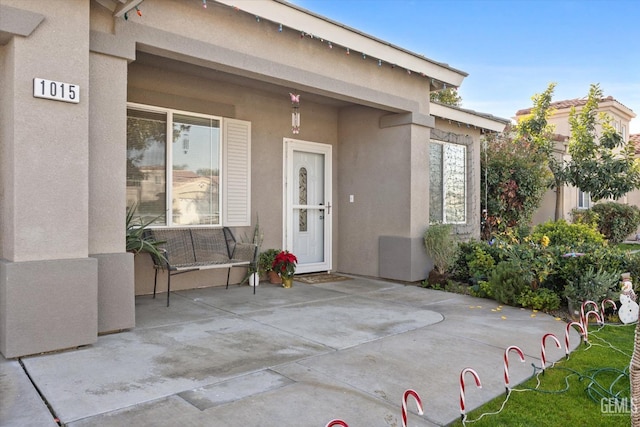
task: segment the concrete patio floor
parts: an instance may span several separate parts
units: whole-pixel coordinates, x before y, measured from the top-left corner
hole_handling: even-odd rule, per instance
[[[157,299],[146,296],[136,298],[136,327],[129,331],[99,337],[97,344],[73,350],[6,361],[0,357],[0,426],[56,426],[51,412],[66,426],[325,426],[330,419],[341,418],[351,426],[401,426],[401,400],[405,389],[415,389],[422,399],[426,414],[419,416],[413,402],[409,402],[409,426],[445,425],[459,418],[459,374],[467,366],[477,371],[483,387],[478,389],[469,375],[465,397],[468,411],[504,393],[503,355],[506,348],[517,344],[526,355],[526,363],[520,363],[515,356],[509,366],[512,386],[534,375],[533,364],[540,367],[541,337],[546,333],[554,333],[562,343],[566,324],[544,314],[511,307],[499,307],[497,302],[385,281],[354,277],[350,280],[311,285],[295,282],[291,290],[262,282],[254,296],[247,285],[174,292],[169,309],[162,295]],[[549,344],[546,351],[548,362],[563,358],[564,350]],[[578,332],[572,331],[571,342],[574,347],[579,343]],[[50,406],[51,413],[39,397],[35,386]]]

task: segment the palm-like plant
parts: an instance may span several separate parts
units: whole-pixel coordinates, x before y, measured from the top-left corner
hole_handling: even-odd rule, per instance
[[[157,241],[145,233],[147,227],[154,222],[158,218],[154,218],[146,222],[143,222],[140,217],[135,217],[136,207],[135,203],[133,206],[127,208],[126,221],[126,251],[136,254],[143,252],[149,253],[154,257],[166,261],[165,256],[159,246],[165,242]]]

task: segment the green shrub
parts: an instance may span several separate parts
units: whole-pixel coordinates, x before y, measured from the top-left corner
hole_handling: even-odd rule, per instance
[[[548,221],[535,227],[531,236],[532,241],[539,242],[543,236],[547,236],[550,240],[550,246],[557,246],[562,245],[569,246],[573,246],[591,243],[600,244],[604,244],[604,236],[594,228],[588,225],[579,223],[572,224],[568,223],[564,220]]]
[[[471,296],[482,298],[492,298],[493,296],[491,291],[491,287],[489,282],[482,280],[478,280],[477,283],[469,287],[469,292]]]
[[[456,252],[457,243],[454,238],[452,232],[453,229],[451,224],[433,224],[428,227],[424,234],[424,241],[427,252],[431,257],[433,261],[435,270],[441,274],[445,274],[453,262]]]
[[[624,241],[626,237],[636,232],[640,223],[640,209],[635,206],[611,202],[595,204],[594,206],[590,209],[598,215],[598,231],[603,234],[609,243],[616,244]]]
[[[496,263],[491,255],[481,247],[475,247],[473,253],[468,259],[469,276],[474,279],[486,279],[494,268]]]
[[[560,305],[561,301],[560,297],[552,290],[544,288],[540,288],[535,290],[526,290],[517,297],[517,301],[522,307],[535,309],[536,310],[540,310],[549,311],[558,309]]]
[[[590,227],[596,229],[598,228],[599,215],[594,211],[590,209],[573,209],[570,214],[572,219],[572,223],[583,224],[587,225]]]
[[[502,261],[496,266],[489,279],[490,294],[500,303],[513,306],[517,304],[517,298],[526,290],[530,289],[530,281],[525,278],[519,263],[510,261]]]
[[[467,242],[460,242],[457,247],[456,255],[450,269],[451,276],[460,281],[467,281],[475,277],[488,277],[488,272],[500,259],[501,250],[494,245],[491,245],[484,241],[471,240]],[[485,276],[481,275],[484,270]]]
[[[608,297],[612,297],[619,281],[621,272],[616,272],[605,269],[601,267],[596,270],[591,264],[587,269],[583,271],[574,278],[569,280],[566,285],[564,291],[564,297],[577,302],[589,300],[599,302]]]
[[[636,287],[640,282],[640,252],[630,253],[626,251],[620,251],[623,252],[622,258],[622,262],[620,267],[621,271],[626,272],[630,272],[632,281]]]
[[[555,259],[553,253],[549,251],[543,246],[534,244],[519,244],[505,247],[505,258],[515,264],[520,268],[521,274],[533,289],[539,287],[553,271],[555,266]]]
[[[260,252],[258,259],[258,270],[261,276],[274,269],[272,268],[275,258],[282,250],[271,248]]]

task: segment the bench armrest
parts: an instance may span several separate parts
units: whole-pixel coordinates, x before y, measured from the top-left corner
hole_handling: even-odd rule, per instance
[[[155,266],[163,269],[169,266],[170,264],[169,260],[169,256],[166,249],[164,248],[157,248],[158,252],[162,256],[160,257],[155,254],[151,252],[149,252],[150,255]]]

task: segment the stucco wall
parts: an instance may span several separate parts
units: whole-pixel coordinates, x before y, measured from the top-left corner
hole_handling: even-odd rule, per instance
[[[283,247],[282,217],[283,213],[282,175],[283,165],[283,137],[291,137],[291,103],[286,89],[281,93],[274,93],[217,81],[215,72],[209,72],[209,78],[193,75],[197,70],[187,66],[180,72],[162,68],[162,58],[150,58],[155,64],[130,63],[128,75],[128,101],[138,103],[155,105],[250,121],[252,125],[252,196],[253,224],[257,216],[264,234],[263,249]],[[302,128],[296,139],[333,145],[338,145],[338,108],[307,101],[302,97],[301,104]],[[178,289],[226,284],[226,271],[211,270],[176,276],[172,281],[172,289]],[[136,294],[152,293],[153,281],[153,271],[147,255],[136,256]],[[252,227],[234,228],[235,237],[240,240],[251,235]],[[338,169],[334,166],[334,218],[338,209],[337,196]],[[231,283],[236,283],[244,277],[243,269],[234,269]],[[166,280],[163,275],[160,289],[166,289]],[[334,164],[337,164],[337,150],[333,148]],[[338,228],[334,221],[334,241],[337,237]],[[339,256],[334,248],[334,260]]]
[[[339,257],[336,270],[371,276],[378,276],[378,240],[381,235],[409,236],[411,172],[409,166],[411,159],[410,126],[403,126],[381,129],[377,124],[385,113],[369,108],[355,106],[341,110],[339,125],[341,142],[338,148],[339,166],[338,200],[341,207],[338,217],[341,232],[338,247]],[[349,200],[351,194],[354,198],[352,204]]]
[[[5,253],[9,253],[14,241],[13,228],[13,211],[10,206],[10,202],[13,192],[13,175],[12,171],[13,147],[9,142],[13,138],[14,126],[13,102],[14,98],[14,68],[13,41],[5,46],[0,46],[0,258],[6,258]]]
[[[1,257],[14,261],[21,261],[86,257],[88,252],[88,175],[88,92],[89,8],[86,1],[67,1],[64,14],[55,2],[19,1],[3,1],[7,5],[44,14],[47,18],[29,38],[15,37],[6,48],[13,51],[7,85],[13,85],[12,121],[13,125],[12,136],[4,141],[11,156],[9,162],[13,185],[4,186],[9,193],[3,196],[11,203],[3,203],[4,219],[12,222],[4,225],[3,234],[10,237],[3,242]],[[47,100],[33,97],[33,77],[79,84],[81,102],[77,104]]]
[[[14,36],[1,51],[2,89],[2,135],[0,140],[2,159],[2,194],[1,198],[2,234],[0,281],[0,350],[7,358],[94,343],[97,338],[97,290],[98,262],[88,257],[89,117],[89,4],[82,0],[68,0],[63,5],[53,2],[3,0],[2,6],[16,7],[18,18],[24,10],[44,15],[41,24],[28,36]],[[70,103],[33,97],[33,78],[39,78],[78,85],[80,103]]]

